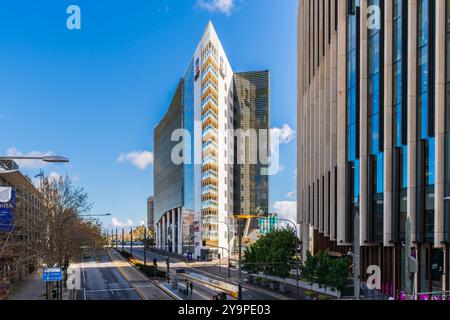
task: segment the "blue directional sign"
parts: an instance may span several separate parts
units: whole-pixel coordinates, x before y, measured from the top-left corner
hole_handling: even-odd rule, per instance
[[[58,281],[62,281],[63,279],[63,275],[62,268],[45,268],[43,272],[43,281],[48,282]]]

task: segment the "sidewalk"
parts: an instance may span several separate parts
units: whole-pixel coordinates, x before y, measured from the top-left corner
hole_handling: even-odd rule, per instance
[[[7,299],[8,300],[46,300],[46,283],[42,280],[42,276],[40,272],[35,272],[20,282],[16,282],[13,286],[12,290]],[[63,300],[70,300],[70,290],[65,291],[63,288]]]

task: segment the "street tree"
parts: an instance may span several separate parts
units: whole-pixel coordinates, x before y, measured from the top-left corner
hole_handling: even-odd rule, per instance
[[[283,230],[274,230],[259,239],[254,243],[250,245],[244,255],[243,265],[245,269],[254,273],[258,272],[262,272],[267,275],[283,278],[287,278],[293,266],[292,261],[296,254],[297,237],[292,229]]]

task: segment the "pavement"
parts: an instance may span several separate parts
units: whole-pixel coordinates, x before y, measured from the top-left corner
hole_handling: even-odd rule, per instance
[[[86,257],[78,264],[73,266],[73,268],[78,268],[80,274],[79,279],[80,284],[76,296],[77,300],[165,300],[172,299],[170,296],[158,287],[144,275],[132,266],[119,254],[112,250],[108,250],[98,256]]]
[[[42,278],[42,272],[34,272],[20,282],[17,282],[13,285],[12,290],[6,300],[19,300],[23,301],[36,300],[46,300],[46,285]],[[70,300],[72,296],[70,290],[63,290],[63,300]]]
[[[189,264],[182,260],[170,257],[170,267],[171,277],[175,277],[175,269],[185,269],[187,273],[194,272],[210,278],[214,280],[218,280],[238,286],[238,271],[234,269],[231,270],[231,277],[227,278],[227,268],[223,266],[220,268],[212,263],[197,262]],[[278,291],[246,284],[243,285],[243,300],[292,300],[296,299],[296,287],[288,286],[290,292],[282,294]],[[194,294],[197,292],[200,296],[184,297],[182,299],[191,300],[212,300],[213,296],[221,291],[199,283],[195,283]],[[166,271],[166,256],[152,252],[147,249],[147,263],[152,264],[154,258],[157,259],[159,269]],[[140,260],[144,260],[144,247],[133,247],[133,256]],[[299,289],[299,299],[304,299],[304,290]],[[131,252],[130,246],[124,246],[125,251]],[[123,249],[119,246],[119,250]]]

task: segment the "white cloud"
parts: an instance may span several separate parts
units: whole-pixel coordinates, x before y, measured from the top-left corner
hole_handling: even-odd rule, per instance
[[[275,127],[271,129],[271,137],[273,138],[277,138],[280,144],[289,144],[294,138],[295,140],[295,132],[288,124],[284,124],[282,128],[277,128]]]
[[[52,172],[48,175],[48,179],[51,181],[55,181],[59,180],[61,176],[60,175],[60,174],[56,172]]]
[[[219,12],[230,16],[234,8],[235,2],[234,0],[197,0],[197,6],[207,11],[212,12]]]
[[[119,228],[132,227],[134,224],[132,220],[128,219],[127,222],[123,222],[114,217],[112,219],[112,225],[115,227]]]
[[[287,198],[295,198],[296,196],[296,191],[290,191],[292,192],[288,192],[286,195]]]
[[[290,220],[296,223],[297,219],[297,202],[295,201],[278,201],[274,203],[273,207],[278,215],[278,218],[283,219]]]
[[[49,164],[40,160],[17,160],[15,161],[19,166],[20,168],[25,169],[36,169],[45,167]],[[19,156],[40,157],[53,155],[53,152],[49,152],[33,151],[27,154],[25,154],[21,153],[18,149],[14,148],[9,148],[7,151],[7,156]]]
[[[284,171],[285,167],[280,163],[280,144],[288,144],[295,139],[295,132],[289,125],[285,124],[280,128],[276,128],[278,127],[271,128],[270,133],[270,151],[271,175],[275,175],[280,173]]]
[[[132,151],[132,152],[120,154],[117,160],[120,163],[129,162],[141,170],[146,170],[149,166],[153,164],[154,158],[154,154],[148,151]]]

